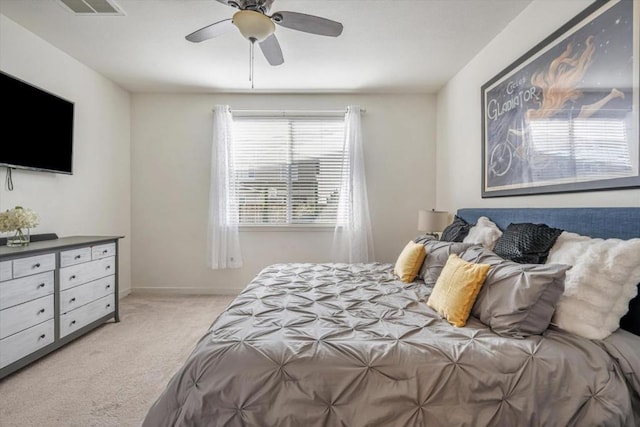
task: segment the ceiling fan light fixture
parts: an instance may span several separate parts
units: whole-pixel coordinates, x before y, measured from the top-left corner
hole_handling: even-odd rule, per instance
[[[233,17],[233,23],[245,38],[251,41],[262,41],[271,35],[275,32],[275,25],[269,17],[259,12],[248,10],[242,10],[235,13]]]

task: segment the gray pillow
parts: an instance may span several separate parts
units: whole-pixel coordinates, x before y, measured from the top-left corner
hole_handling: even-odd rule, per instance
[[[426,252],[426,256],[422,266],[417,276],[422,279],[429,285],[435,285],[436,282],[442,270],[448,259],[449,255],[454,254],[458,255],[466,249],[471,248],[472,244],[457,242],[451,242],[435,240],[431,239],[427,240],[416,242],[424,244]]]
[[[557,303],[564,290],[564,281],[566,272],[571,266],[560,264],[522,264],[504,259],[484,247],[473,246],[464,251],[459,257],[469,262],[488,264],[492,266],[474,304],[471,314],[487,325],[498,335],[519,338],[541,334],[548,328]]]

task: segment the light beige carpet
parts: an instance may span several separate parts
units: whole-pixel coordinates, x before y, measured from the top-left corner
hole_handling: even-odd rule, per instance
[[[120,311],[121,323],[110,322],[0,381],[0,427],[51,426],[79,427],[94,426],[139,426],[150,406],[160,394],[173,374],[181,365],[210,325],[231,301],[234,297],[222,296],[145,296],[130,295],[121,300]]]

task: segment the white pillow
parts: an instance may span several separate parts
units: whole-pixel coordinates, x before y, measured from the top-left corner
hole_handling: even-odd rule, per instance
[[[489,250],[493,250],[497,241],[502,235],[502,231],[498,228],[496,224],[489,220],[487,217],[481,216],[478,220],[475,226],[472,227],[463,241],[465,243],[480,244]]]
[[[637,286],[640,281],[640,237],[628,240],[592,238],[564,231],[558,238],[550,251],[547,263],[555,263],[568,264],[574,266],[566,273],[565,290],[558,303],[551,323],[565,330],[590,339],[603,339],[619,328],[620,319],[627,313],[629,303],[637,294]]]

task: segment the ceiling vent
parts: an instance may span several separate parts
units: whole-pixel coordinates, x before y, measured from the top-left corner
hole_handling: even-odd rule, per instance
[[[103,16],[107,15],[112,16],[121,16],[125,15],[123,10],[112,0],[58,0],[58,2],[75,15],[94,16]]]

